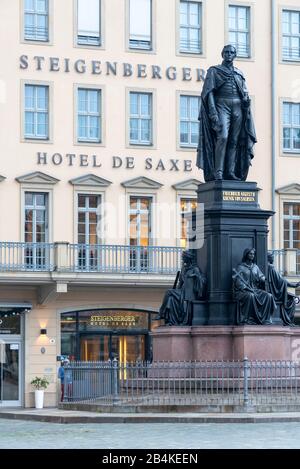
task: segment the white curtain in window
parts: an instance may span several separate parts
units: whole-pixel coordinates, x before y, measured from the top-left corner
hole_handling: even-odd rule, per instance
[[[78,0],[78,34],[85,36],[100,36],[100,0]]]
[[[151,41],[151,0],[130,0],[130,40],[147,41]]]

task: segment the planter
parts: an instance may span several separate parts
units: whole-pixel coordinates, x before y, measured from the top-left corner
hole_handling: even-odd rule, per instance
[[[43,408],[44,398],[44,390],[35,390],[35,408],[37,409],[41,409]]]

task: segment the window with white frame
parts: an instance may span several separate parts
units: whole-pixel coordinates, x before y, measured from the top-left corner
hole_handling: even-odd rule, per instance
[[[129,140],[130,144],[147,145],[152,145],[152,93],[146,93],[130,92],[130,138]]]
[[[202,53],[202,6],[201,2],[195,2],[187,0],[180,0],[180,52],[183,52],[199,54]]]
[[[101,143],[101,90],[93,89],[78,88],[77,93],[77,138],[78,142],[90,142]]]
[[[49,39],[49,5],[48,0],[24,0],[24,39],[34,41],[42,41],[47,42]]]
[[[250,42],[250,7],[241,6],[235,5],[229,5],[229,10],[228,14],[229,22],[229,43],[236,47],[237,53],[237,57],[246,58],[251,57]]]
[[[199,128],[198,116],[199,112],[199,97],[195,96],[191,96],[181,95],[180,98],[180,147],[189,147],[193,148],[197,147],[198,142]]]
[[[129,47],[133,49],[151,50],[152,46],[152,0],[129,0]]]
[[[47,140],[49,137],[49,86],[25,84],[25,102],[24,133],[24,137],[28,139],[36,139]]]
[[[24,251],[24,261],[27,269],[29,267],[35,270],[43,269],[46,265],[48,256],[47,246],[45,244],[48,240],[48,193],[31,192],[25,192],[24,237],[25,244]]]
[[[283,152],[293,152],[300,153],[300,103],[294,103],[284,102],[283,105]]]
[[[101,195],[85,194],[78,194],[78,242],[79,246],[78,257],[79,268],[84,269],[93,270],[97,268],[99,260],[100,260],[101,248],[98,244],[99,242],[99,230],[101,203]]]
[[[297,272],[300,272],[300,203],[292,202],[287,202],[283,204],[284,217],[284,249],[298,249],[297,258]]]
[[[282,42],[282,56],[283,60],[289,60],[291,61],[296,60],[300,60],[300,11],[296,11],[282,10],[282,35],[283,33]]]
[[[130,271],[135,271],[139,272],[144,271],[148,271],[151,266],[151,250],[149,253],[149,247],[152,243],[151,238],[152,237],[151,228],[152,197],[136,196],[130,196],[129,218],[130,256]]]
[[[188,236],[188,226],[189,224],[188,215],[192,217],[194,215],[195,217],[197,206],[197,199],[195,198],[181,198],[180,201],[180,220],[181,224],[180,229],[180,247],[185,248],[187,248],[188,244],[189,237]],[[191,218],[190,222],[192,222]]]
[[[77,0],[77,44],[82,45],[86,45],[101,46],[101,0]]]

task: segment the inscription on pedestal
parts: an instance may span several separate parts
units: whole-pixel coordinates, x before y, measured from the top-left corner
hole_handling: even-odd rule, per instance
[[[252,202],[256,202],[256,193],[252,191],[222,191],[222,200],[224,201],[237,202],[248,202],[246,203]]]

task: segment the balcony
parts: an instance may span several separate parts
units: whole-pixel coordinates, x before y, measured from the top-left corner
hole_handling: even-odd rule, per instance
[[[72,282],[85,284],[89,283],[102,284],[127,284],[172,285],[174,277],[181,266],[181,254],[183,249],[178,247],[113,245],[99,245],[71,244],[67,242],[42,243],[0,242],[0,283],[10,282],[38,284],[57,282],[66,283]],[[275,267],[292,281],[296,281],[300,273],[300,250],[293,249],[275,250]]]
[[[165,284],[172,285],[174,277],[181,266],[181,256],[182,248],[174,247],[149,246],[101,245],[71,244],[67,242],[45,243],[0,242],[0,283],[13,283],[11,282],[37,284],[61,283],[94,284],[138,284],[156,286]]]

